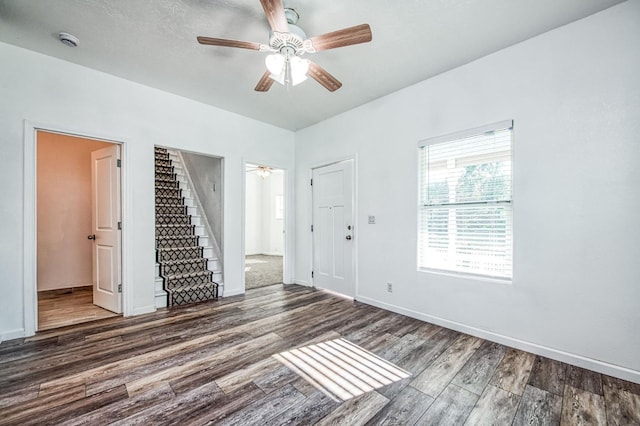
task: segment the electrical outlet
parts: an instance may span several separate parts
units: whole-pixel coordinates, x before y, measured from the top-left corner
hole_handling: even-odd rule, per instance
[[[371,215],[369,215],[368,218],[368,224],[374,224],[376,223],[376,219],[375,216]]]
[[[392,292],[393,290],[393,284],[391,282],[387,282],[387,292]]]

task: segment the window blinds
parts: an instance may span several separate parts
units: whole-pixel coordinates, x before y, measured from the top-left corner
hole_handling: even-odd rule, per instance
[[[440,270],[460,272],[509,279],[512,275],[512,127],[510,121],[462,133],[431,139],[420,144],[419,227],[418,257],[419,267]]]

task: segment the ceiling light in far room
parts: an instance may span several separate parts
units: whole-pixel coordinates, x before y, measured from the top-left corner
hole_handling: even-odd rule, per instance
[[[60,32],[58,35],[58,40],[59,38],[60,42],[69,47],[77,47],[79,43],[79,39],[73,35],[65,32]]]
[[[269,176],[272,172],[272,170],[270,167],[266,166],[258,166],[256,170],[256,175],[257,175],[264,179],[264,178]]]

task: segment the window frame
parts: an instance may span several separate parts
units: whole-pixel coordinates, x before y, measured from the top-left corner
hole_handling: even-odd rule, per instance
[[[510,284],[514,281],[515,271],[514,256],[515,248],[514,209],[515,204],[514,187],[515,132],[513,120],[506,120],[474,128],[433,137],[420,140],[417,145],[418,150],[417,161],[418,170],[417,213],[417,234],[416,263],[418,272],[432,273],[438,275],[472,279],[480,281],[503,284]],[[502,276],[451,269],[446,269],[421,265],[421,248],[420,235],[422,228],[424,206],[422,197],[423,185],[423,174],[429,170],[422,170],[422,150],[429,145],[450,142],[484,134],[490,132],[502,131],[503,130],[510,130],[510,158],[511,164],[510,179],[511,195],[510,200],[500,200],[489,202],[479,202],[442,204],[443,207],[452,206],[474,205],[479,206],[485,205],[492,206],[508,205],[510,209],[511,221],[511,239],[510,244],[511,272],[509,276]]]

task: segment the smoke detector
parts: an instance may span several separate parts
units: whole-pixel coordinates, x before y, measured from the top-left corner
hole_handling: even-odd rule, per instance
[[[77,47],[79,43],[79,39],[73,35],[68,33],[62,32],[61,31],[58,35],[60,42],[69,47]]]

